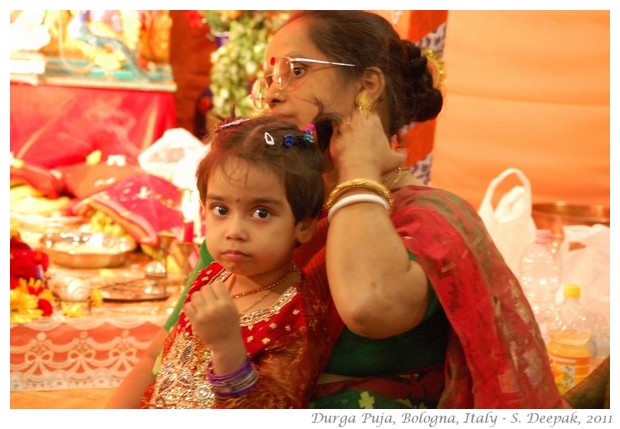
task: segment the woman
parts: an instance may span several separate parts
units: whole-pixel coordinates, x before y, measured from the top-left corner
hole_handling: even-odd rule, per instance
[[[401,39],[386,20],[374,14],[360,11],[305,11],[293,16],[274,36],[266,52],[266,77],[258,81],[252,93],[256,104],[267,104],[270,114],[293,121],[300,127],[309,122],[320,109],[341,118],[325,151],[329,214],[320,219],[316,236],[297,250],[296,263],[309,271],[326,269],[333,301],[346,328],[332,334],[340,337],[322,374],[311,405],[316,408],[405,408],[410,407],[497,408],[550,408],[566,406],[555,385],[547,361],[545,347],[530,308],[518,284],[489,237],[474,209],[454,194],[423,186],[401,167],[405,155],[392,150],[389,141],[404,125],[437,117],[443,101],[418,47]],[[204,249],[197,270],[211,259]]]

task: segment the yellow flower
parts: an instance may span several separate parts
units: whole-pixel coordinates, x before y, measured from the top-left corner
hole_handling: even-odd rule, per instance
[[[33,320],[38,319],[42,317],[42,310],[28,310],[24,313],[19,313],[15,312],[14,314],[12,311],[10,318],[10,323],[23,324],[31,322]]]
[[[29,309],[36,309],[38,299],[34,296],[27,293],[22,290],[20,285],[20,288],[17,288],[10,291],[10,299],[11,311],[25,311]]]
[[[48,301],[51,303],[53,303],[55,299],[53,294],[50,289],[46,289],[42,291],[38,296],[39,299],[43,299]]]
[[[95,307],[100,307],[103,303],[103,296],[99,289],[95,288],[93,288],[90,293],[91,305]]]
[[[72,303],[74,302],[61,302],[61,307],[63,314],[69,317],[75,317],[77,318],[85,316],[84,308],[87,306],[83,303],[79,302]]]
[[[10,306],[11,314],[10,319],[11,323],[27,323],[34,319],[42,318],[42,311],[37,308],[38,302],[38,298],[22,290],[21,285],[20,287],[10,291]]]

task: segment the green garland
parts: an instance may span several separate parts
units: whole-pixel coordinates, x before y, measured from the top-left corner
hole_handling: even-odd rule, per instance
[[[262,70],[267,45],[271,36],[289,17],[290,11],[241,11],[236,19],[229,21],[224,26],[216,25],[212,20],[211,28],[228,29],[228,40],[212,54],[211,59],[213,65],[211,70],[210,83],[210,88],[213,94],[214,113],[223,117],[228,117],[234,111],[235,116],[254,116],[261,112],[255,109],[249,96],[251,85]]]

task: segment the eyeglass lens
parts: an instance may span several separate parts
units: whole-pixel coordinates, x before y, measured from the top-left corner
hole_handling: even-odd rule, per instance
[[[277,60],[274,66],[273,73],[261,78],[257,79],[253,85],[251,94],[254,105],[257,109],[265,109],[265,100],[266,94],[270,86],[274,83],[279,90],[283,90],[290,82],[292,65],[290,61],[286,56]]]
[[[278,89],[282,90],[289,84],[292,73],[291,69],[292,65],[288,57],[282,57],[276,61],[274,68],[273,75],[273,80],[278,88]]]

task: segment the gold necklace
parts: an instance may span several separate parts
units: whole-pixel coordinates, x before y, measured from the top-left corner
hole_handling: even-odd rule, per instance
[[[397,169],[391,172],[383,179],[382,183],[390,190],[399,182],[406,173],[407,169],[400,165]]]
[[[240,310],[240,314],[244,314],[264,300],[264,299],[272,292],[268,291],[263,295],[256,301],[248,307],[241,311]]]
[[[237,299],[246,296],[255,294],[264,291],[268,291],[276,287],[282,283],[288,276],[291,272],[295,272],[299,274],[299,270],[295,264],[293,263],[290,270],[286,272],[283,276],[274,282],[265,286],[254,289],[236,294],[231,295],[231,299]],[[235,277],[232,281],[234,282]],[[258,302],[254,304],[255,306]],[[232,291],[232,284],[231,289]]]

